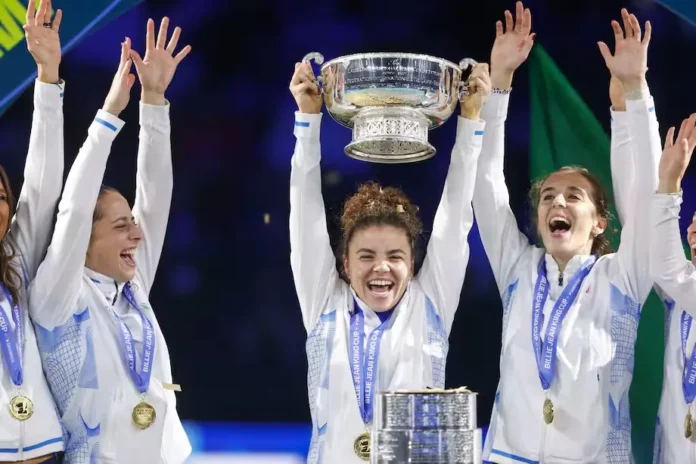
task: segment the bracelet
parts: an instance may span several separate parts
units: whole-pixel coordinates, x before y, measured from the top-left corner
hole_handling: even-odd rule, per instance
[[[511,92],[512,88],[505,89],[497,88],[492,88],[491,91],[492,94],[509,95]]]

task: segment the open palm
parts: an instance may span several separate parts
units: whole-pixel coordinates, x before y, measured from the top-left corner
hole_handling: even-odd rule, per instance
[[[51,18],[52,14],[51,0],[42,0],[37,13],[34,1],[29,1],[26,16],[26,22],[23,28],[25,33],[28,50],[36,62],[38,66],[53,66],[57,68],[61,60],[61,46],[59,36],[59,30],[62,18],[62,10],[58,9],[52,22]]]
[[[159,32],[155,41],[154,21],[150,18],[147,23],[146,46],[146,52],[143,59],[134,49],[130,51],[143,91],[159,94],[164,94],[172,80],[178,65],[191,51],[191,46],[187,45],[177,55],[173,54],[177,46],[181,32],[180,28],[176,27],[168,44],[166,43],[169,23],[169,19],[166,17],[162,20]]]
[[[664,150],[662,154],[659,166],[659,170],[660,190],[666,190],[668,191],[677,190],[688,166],[693,152],[696,145],[696,114],[692,114],[689,118],[683,121],[676,139],[674,139],[675,127],[670,128],[666,136]]]
[[[533,45],[535,35],[531,33],[531,13],[529,9],[525,9],[521,1],[516,3],[516,14],[514,22],[510,11],[505,10],[505,28],[503,28],[503,24],[500,20],[496,24],[496,37],[491,54],[491,69],[495,72],[514,72],[528,57]]]
[[[628,81],[643,79],[647,70],[647,52],[651,36],[651,22],[646,22],[644,35],[642,33],[640,24],[635,16],[622,9],[624,31],[617,21],[612,21],[611,25],[614,33],[615,47],[613,56],[607,45],[603,42],[598,42],[600,51],[611,74],[624,83]]]

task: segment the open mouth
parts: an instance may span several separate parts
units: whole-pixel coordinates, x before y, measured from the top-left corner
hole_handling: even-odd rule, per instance
[[[563,216],[553,216],[550,220],[548,226],[552,237],[562,237],[571,230],[571,223],[569,219]]]
[[[131,267],[135,267],[135,259],[134,261],[135,248],[127,250],[126,250],[120,253],[121,258],[127,266]]]
[[[384,279],[380,279],[376,280],[372,280],[368,282],[368,288],[370,292],[374,295],[379,297],[387,295],[391,291],[394,286],[394,282]]]

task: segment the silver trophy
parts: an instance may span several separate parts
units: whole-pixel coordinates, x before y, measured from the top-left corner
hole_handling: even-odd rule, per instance
[[[463,388],[453,390],[438,390],[382,392],[377,394],[374,421],[371,440],[371,464],[401,464],[405,463],[442,464],[481,464],[482,432],[477,426],[476,404],[477,394]]]
[[[458,65],[446,60],[426,55],[403,53],[370,53],[349,55],[333,59],[322,65],[325,57],[315,52],[306,55],[302,61],[306,63],[312,60],[321,65],[321,73],[317,80],[328,112],[339,124],[352,129],[352,141],[343,149],[347,155],[356,159],[380,163],[403,163],[424,160],[433,156],[437,151],[428,141],[428,131],[443,125],[455,110],[459,99],[466,91],[466,80],[476,62],[468,58],[461,60]]]

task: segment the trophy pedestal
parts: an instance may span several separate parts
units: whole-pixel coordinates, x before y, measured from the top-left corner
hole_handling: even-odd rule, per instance
[[[380,163],[402,163],[422,161],[435,155],[436,150],[428,141],[428,133],[430,122],[420,111],[406,107],[372,107],[361,110],[353,119],[352,141],[345,148],[346,155],[359,160]]]

